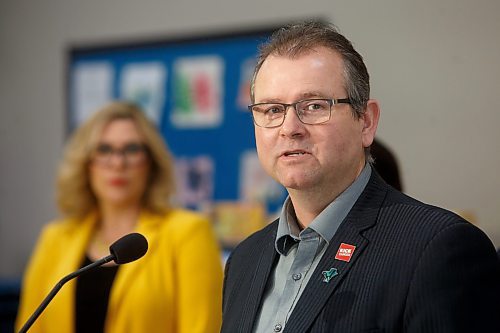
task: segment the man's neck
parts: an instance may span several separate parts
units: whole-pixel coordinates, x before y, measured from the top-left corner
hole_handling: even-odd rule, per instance
[[[293,205],[299,228],[302,230],[309,226],[314,219],[341,193],[337,193],[332,197],[324,198],[326,197],[316,195],[313,191],[305,191],[289,189],[290,199]]]
[[[309,226],[314,219],[331,203],[349,187],[352,185],[359,176],[365,165],[354,171],[352,177],[345,177],[344,179],[320,185],[310,189],[287,189],[289,193],[290,199],[293,205],[298,223],[301,230]]]

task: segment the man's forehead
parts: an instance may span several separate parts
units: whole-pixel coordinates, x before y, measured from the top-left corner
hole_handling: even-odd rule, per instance
[[[320,46],[320,47],[293,55],[272,53],[263,61],[261,66],[258,71],[257,75],[261,72],[262,68],[268,68],[272,65],[278,63],[288,62],[292,65],[295,61],[298,64],[305,59],[309,60],[311,65],[319,67],[323,66],[327,62],[333,61],[343,68],[343,60],[339,52],[330,48]]]
[[[309,70],[313,72],[329,72],[335,77],[343,81],[344,65],[343,60],[338,52],[325,47],[321,47],[311,51],[311,52],[304,53],[297,57],[292,57],[285,55],[273,54],[269,55],[258,70],[255,77],[255,85],[262,76],[265,71],[264,77],[265,75],[268,79],[276,75],[293,77],[297,73],[303,73],[303,69]],[[297,70],[293,68],[297,66]]]
[[[317,45],[309,48],[304,48],[285,50],[277,50],[271,53],[267,56],[266,60],[273,57],[276,58],[284,58],[294,60],[309,56],[317,55],[322,54],[333,54],[336,56],[340,56],[340,53],[336,49],[329,46],[321,45]]]

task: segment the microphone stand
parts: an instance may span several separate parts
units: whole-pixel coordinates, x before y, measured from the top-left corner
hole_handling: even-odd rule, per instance
[[[26,322],[18,333],[26,333],[28,330],[54,297],[62,287],[67,282],[81,274],[82,274],[95,267],[97,267],[114,260],[116,255],[110,254],[76,271],[71,273],[64,277],[57,283],[31,316]]]

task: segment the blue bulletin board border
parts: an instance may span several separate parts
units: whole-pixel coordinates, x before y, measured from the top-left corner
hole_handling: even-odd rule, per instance
[[[259,44],[265,41],[280,25],[249,29],[180,36],[168,36],[146,40],[101,42],[71,45],[67,48],[66,83],[66,134],[70,134],[93,108],[108,99],[130,99],[149,109],[177,162],[176,168],[181,174],[178,179],[185,179],[181,185],[184,195],[180,203],[188,208],[201,209],[214,202],[241,201],[253,196],[265,204],[267,212],[273,213],[278,210],[286,196],[284,189],[268,180],[257,182],[262,176],[256,175],[256,157],[252,118],[246,107],[249,103],[248,86],[256,59]],[[132,89],[140,86],[141,82],[147,87],[141,91]],[[243,188],[249,184],[255,187],[249,191]]]

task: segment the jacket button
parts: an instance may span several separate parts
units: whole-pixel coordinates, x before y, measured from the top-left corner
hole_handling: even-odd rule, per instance
[[[294,281],[297,281],[301,279],[302,275],[299,273],[295,274],[293,274],[292,277]]]
[[[282,329],[282,325],[278,324],[277,323],[274,327],[274,332],[280,332]]]

